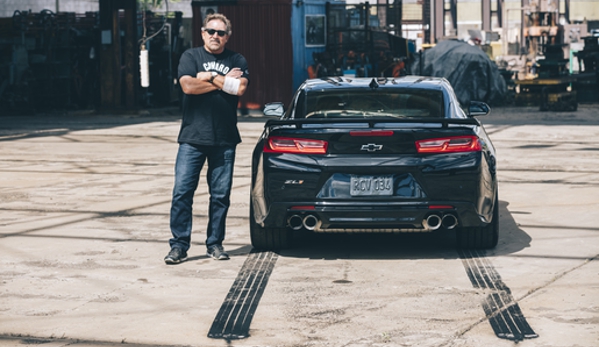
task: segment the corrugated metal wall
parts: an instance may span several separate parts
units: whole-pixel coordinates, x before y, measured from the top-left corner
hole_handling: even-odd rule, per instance
[[[279,101],[288,104],[291,99],[293,91],[293,53],[291,31],[291,0],[240,0],[235,2],[227,1],[196,1],[192,2],[194,17],[193,34],[195,46],[203,45],[201,39],[202,7],[217,7],[217,11],[228,17],[232,23],[233,33],[226,47],[245,55],[250,69],[250,86],[245,94],[241,99],[241,107],[253,109],[261,108],[267,102]]]

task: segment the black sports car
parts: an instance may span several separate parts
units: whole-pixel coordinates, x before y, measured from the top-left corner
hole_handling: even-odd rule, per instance
[[[264,115],[281,117],[267,122],[264,131],[253,152],[250,212],[250,228],[252,245],[257,249],[274,250],[290,247],[294,230],[317,232],[429,232],[439,229],[455,229],[459,246],[465,248],[493,248],[498,242],[498,193],[495,150],[481,123],[474,116],[488,115],[490,108],[482,102],[473,102],[463,111],[449,82],[442,78],[407,76],[399,78],[360,78],[350,79],[339,77],[308,80],[300,86],[287,110],[279,103],[266,104]]]

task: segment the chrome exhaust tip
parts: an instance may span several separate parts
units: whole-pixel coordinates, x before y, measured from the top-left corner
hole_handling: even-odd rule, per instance
[[[432,230],[436,230],[440,228],[442,223],[442,220],[440,216],[435,214],[430,214],[423,222],[423,224],[426,229]]]
[[[447,214],[443,216],[442,221],[442,226],[447,229],[449,230],[453,229],[457,226],[458,222],[457,217],[452,214]]]
[[[310,215],[305,216],[303,220],[303,227],[306,229],[311,231],[315,229],[319,221],[317,217],[313,215],[310,214]]]
[[[287,222],[289,227],[293,230],[298,230],[302,228],[303,224],[303,222],[301,216],[297,215],[293,215],[289,217]]]

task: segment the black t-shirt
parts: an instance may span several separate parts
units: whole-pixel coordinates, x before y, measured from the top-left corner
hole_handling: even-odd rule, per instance
[[[205,94],[197,95],[183,94],[183,118],[177,142],[211,146],[236,145],[242,141],[237,128],[237,108],[239,97],[217,90]],[[240,54],[227,49],[220,54],[215,55],[206,51],[203,46],[186,50],[181,56],[178,68],[178,78],[188,75],[195,78],[198,72],[207,71],[215,71],[222,75],[226,75],[232,68],[239,67],[243,72],[243,77],[249,79],[249,73],[246,59]]]

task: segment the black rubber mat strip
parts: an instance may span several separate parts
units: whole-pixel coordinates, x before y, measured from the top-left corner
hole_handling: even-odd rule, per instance
[[[274,268],[278,255],[272,252],[252,252],[247,258],[214,320],[208,335],[211,338],[217,338],[229,340],[242,339],[249,337],[249,332],[250,324],[269,279],[270,275]]]
[[[485,299],[482,303],[483,309],[497,337],[515,341],[538,337],[526,320],[518,304],[514,299],[509,288],[502,280],[499,274],[491,263],[486,257],[485,251],[459,250],[459,254],[468,276],[474,288],[486,289],[492,291]]]

